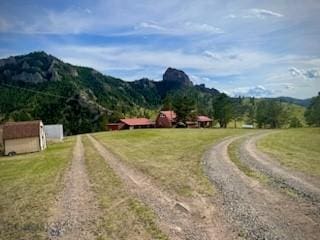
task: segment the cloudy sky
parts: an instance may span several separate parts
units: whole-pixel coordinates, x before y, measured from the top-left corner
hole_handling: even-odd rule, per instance
[[[300,98],[315,96],[320,90],[320,0],[263,0],[223,1],[207,0],[106,0],[102,1],[84,0],[19,0],[0,0],[0,58],[12,55],[24,54],[32,51],[43,50],[65,61],[73,64],[92,67],[106,74],[129,80],[139,79],[143,77],[160,80],[165,69],[170,66],[184,70],[196,84],[202,83],[233,95],[264,96],[288,96]]]

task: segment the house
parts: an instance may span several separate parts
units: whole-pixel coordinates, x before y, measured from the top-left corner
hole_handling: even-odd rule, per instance
[[[4,149],[5,155],[13,155],[21,153],[27,153],[40,151],[46,149],[46,139],[43,122],[39,120],[37,121],[13,122],[9,122],[4,124],[3,129],[3,135]]]
[[[54,124],[52,125],[45,125],[44,128],[46,136],[46,138],[49,142],[49,140],[54,141],[62,141],[64,136],[63,135],[63,125],[61,124]]]
[[[177,117],[175,112],[173,111],[160,111],[156,119],[156,123],[155,123],[157,128],[168,128],[175,127],[177,122],[176,121],[176,117]]]
[[[154,123],[149,120],[150,119],[144,118],[128,118],[124,119],[120,119],[120,121],[119,123],[115,123],[107,124],[107,129],[112,131],[117,130],[129,129],[146,128],[154,127]]]
[[[212,127],[213,120],[210,118],[206,116],[197,116],[197,119],[198,127],[204,128],[208,127]]]

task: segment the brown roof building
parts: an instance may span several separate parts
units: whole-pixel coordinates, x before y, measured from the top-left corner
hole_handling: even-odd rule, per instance
[[[210,118],[206,116],[198,116],[197,119],[198,127],[206,128],[207,127],[212,127],[213,120]]]
[[[150,119],[144,118],[128,118],[124,119],[120,119],[120,121],[119,123],[115,123],[107,124],[107,130],[111,130],[112,131],[117,130],[130,129],[143,128],[147,128],[154,127],[154,123],[149,120]]]
[[[4,124],[3,129],[3,139],[5,154],[8,155],[12,155],[16,154],[40,151],[46,148],[46,138],[42,121],[25,121],[23,122],[9,122]]]

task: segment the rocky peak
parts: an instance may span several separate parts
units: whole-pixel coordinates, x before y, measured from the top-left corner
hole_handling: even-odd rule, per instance
[[[186,73],[180,70],[179,70],[169,67],[165,72],[163,76],[163,81],[166,82],[173,82],[178,83],[184,86],[193,86],[193,85],[192,81],[191,81]]]

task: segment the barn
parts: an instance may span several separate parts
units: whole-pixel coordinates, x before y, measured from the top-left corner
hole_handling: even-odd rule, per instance
[[[197,119],[198,127],[205,128],[212,127],[213,120],[210,118],[206,116],[197,116]]]
[[[48,141],[62,141],[64,136],[63,135],[63,125],[61,124],[54,124],[50,125],[46,125],[44,126],[46,137]]]
[[[43,122],[39,120],[37,121],[11,122],[5,123],[3,127],[3,135],[4,149],[5,155],[13,155],[23,153],[27,153],[40,151],[46,149],[46,139]]]
[[[156,127],[159,128],[168,128],[175,127],[177,122],[176,121],[176,117],[177,117],[175,112],[173,111],[160,111],[156,119]]]

